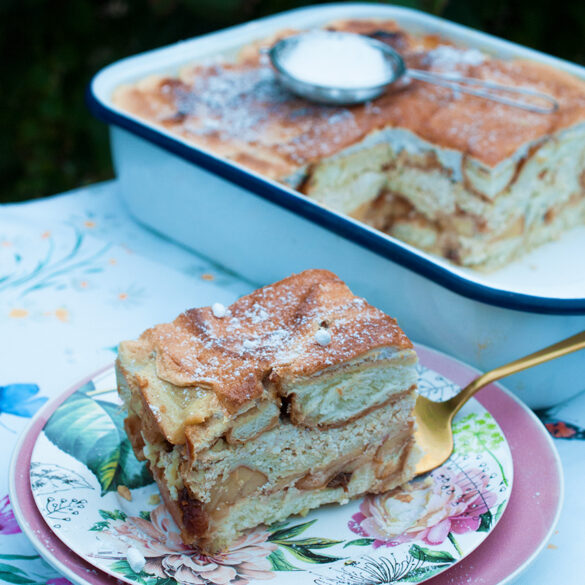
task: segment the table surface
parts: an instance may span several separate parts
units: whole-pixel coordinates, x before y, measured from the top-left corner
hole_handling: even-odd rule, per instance
[[[118,340],[136,337],[152,323],[169,321],[186,308],[220,302],[226,305],[257,286],[205,259],[141,227],[132,220],[119,202],[116,181],[110,181],[39,201],[0,207],[0,444],[7,447],[0,449],[0,580],[12,583],[66,585],[66,581],[39,557],[14,520],[8,495],[8,469],[13,448],[33,415],[47,400],[60,394],[79,380],[113,361]],[[585,480],[585,397],[585,392],[566,403],[540,414],[557,436],[555,442],[562,461],[565,480],[565,500],[559,523],[550,541],[536,560],[515,582],[521,585],[579,584],[585,581],[576,571],[583,555],[582,523],[585,519],[585,500],[582,496]]]

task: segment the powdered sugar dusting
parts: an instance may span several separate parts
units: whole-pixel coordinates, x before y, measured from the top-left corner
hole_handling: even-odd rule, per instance
[[[252,141],[257,138],[259,127],[270,118],[270,107],[262,108],[258,104],[275,105],[285,102],[291,98],[290,94],[280,86],[276,80],[273,71],[267,66],[239,69],[218,64],[203,71],[190,86],[181,85],[174,89],[174,97],[177,110],[181,115],[195,117],[187,127],[194,134],[219,133],[223,138],[235,136],[243,140]]]
[[[237,301],[227,309],[225,318],[217,319],[210,308],[194,309],[185,312],[172,324],[157,326],[149,332],[155,348],[158,376],[178,386],[209,386],[222,399],[238,405],[263,393],[263,382],[268,375],[277,379],[293,376],[310,376],[326,367],[341,364],[373,349],[387,346],[410,347],[410,344],[393,319],[353,295],[341,281],[327,271],[310,270],[259,290]]]
[[[298,189],[311,174],[311,164],[360,144],[381,129],[405,129],[431,145],[443,160],[461,153],[493,167],[531,142],[585,119],[583,84],[574,78],[537,62],[498,59],[477,49],[451,46],[433,35],[431,39],[411,33],[396,26],[352,19],[328,25],[328,29],[369,35],[391,45],[401,53],[410,69],[424,68],[453,77],[463,76],[536,90],[554,97],[561,106],[555,114],[532,114],[528,120],[518,108],[497,109],[493,102],[429,83],[400,81],[371,103],[344,108],[318,105],[296,97],[281,86],[262,51],[275,41],[271,38],[245,47],[236,59],[222,62],[194,64],[183,68],[179,76],[162,78],[155,86],[138,83],[117,94],[117,105],[178,135],[184,140],[236,162],[270,178],[282,181]],[[452,126],[462,126],[468,118],[482,117],[486,124],[476,125],[474,133],[446,132]],[[497,134],[491,132],[501,117],[502,123]],[[458,162],[447,169],[461,166]]]
[[[196,66],[182,81],[170,79],[163,81],[160,90],[172,103],[176,113],[170,116],[166,108],[161,112],[158,122],[176,129],[192,139],[217,144],[217,140],[226,145],[244,143],[269,147],[271,151],[280,153],[295,163],[302,164],[314,158],[336,150],[351,138],[352,133],[359,133],[359,129],[353,126],[353,113],[347,108],[326,106],[308,102],[293,95],[279,83],[271,67],[260,59],[255,63],[242,66],[226,63],[218,63],[208,67]]]
[[[485,60],[485,55],[480,51],[476,49],[464,49],[446,45],[442,45],[428,52],[427,56],[433,68],[446,72],[456,71],[458,66],[476,66],[482,64]]]

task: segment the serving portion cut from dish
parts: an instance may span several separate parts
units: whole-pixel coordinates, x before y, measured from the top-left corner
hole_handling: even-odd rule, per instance
[[[243,47],[236,59],[186,65],[176,76],[156,75],[118,88],[111,99],[116,107],[191,143],[295,188],[318,203],[362,221],[415,246],[465,266],[489,269],[499,267],[539,244],[555,238],[564,231],[585,221],[585,82],[545,64],[521,59],[502,60],[475,49],[458,46],[433,34],[413,35],[391,20],[355,19],[334,22],[326,28],[365,34],[388,44],[400,52],[409,67],[493,81],[499,84],[532,89],[552,96],[559,104],[558,112],[547,114],[534,113],[416,81],[397,84],[379,98],[362,106],[336,107],[317,105],[291,95],[278,84],[265,52],[276,40],[297,31],[284,30],[271,38]]]
[[[229,307],[215,306],[188,310],[169,324],[158,325],[144,332],[138,340],[121,342],[117,362],[118,390],[129,413],[124,424],[137,457],[147,461],[167,506],[181,530],[183,540],[211,553],[226,548],[246,530],[263,523],[269,524],[329,503],[343,503],[362,494],[384,492],[413,479],[418,455],[413,435],[417,356],[409,340],[392,318],[352,294],[345,284],[329,271],[308,270],[244,296]]]

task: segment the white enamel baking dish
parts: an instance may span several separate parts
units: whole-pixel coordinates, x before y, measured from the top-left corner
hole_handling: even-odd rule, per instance
[[[88,91],[88,104],[96,116],[110,124],[113,159],[119,180],[119,191],[131,214],[141,223],[261,285],[312,266],[332,269],[358,293],[397,318],[406,333],[415,340],[439,349],[485,371],[585,329],[585,227],[569,232],[560,241],[545,245],[519,261],[493,274],[478,274],[433,257],[344,216],[325,209],[288,188],[191,145],[173,135],[118,110],[111,102],[111,93],[119,84],[131,82],[153,73],[175,73],[183,64],[222,54],[232,55],[239,47],[285,27],[310,28],[338,18],[392,17],[409,30],[434,33],[503,57],[523,57],[541,61],[585,78],[585,69],[414,10],[377,4],[331,4],[290,11],[125,59],[103,69],[93,78]],[[532,407],[549,407],[585,389],[585,351],[546,364],[507,379],[504,384]]]

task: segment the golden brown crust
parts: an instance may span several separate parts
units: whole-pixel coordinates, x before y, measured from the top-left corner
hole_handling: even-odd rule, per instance
[[[516,59],[508,61],[487,58],[480,63],[463,59],[449,64],[449,71],[507,85],[531,88],[554,96],[561,106],[555,114],[541,115],[466,95],[454,95],[451,90],[420,82],[395,84],[386,94],[368,104],[349,107],[320,106],[292,96],[279,86],[261,49],[278,38],[296,31],[282,31],[268,41],[254,44],[244,50],[239,62],[189,66],[183,71],[180,79],[162,78],[119,89],[114,96],[114,103],[133,114],[159,125],[189,141],[227,157],[272,178],[284,178],[303,166],[333,155],[379,129],[388,127],[405,128],[438,147],[456,150],[491,167],[508,158],[523,145],[550,135],[577,122],[585,120],[585,82],[544,64]],[[435,57],[434,49],[451,43],[434,35],[417,37],[403,30],[393,21],[371,20],[347,20],[332,23],[328,28],[366,34],[391,45],[402,54],[409,66],[440,72],[445,69],[445,61]]]
[[[399,350],[412,348],[412,344],[393,319],[354,295],[339,278],[326,270],[308,270],[261,289],[241,298],[229,307],[224,317],[215,317],[210,307],[192,309],[180,315],[173,323],[160,325],[146,331],[140,339],[156,356],[157,373],[159,377],[177,386],[194,386],[211,389],[227,411],[236,412],[246,403],[259,399],[267,390],[268,379],[277,386],[287,379],[309,376],[326,368],[334,367],[378,347],[391,346]],[[324,326],[331,335],[331,342],[324,347],[318,343],[314,334]]]

